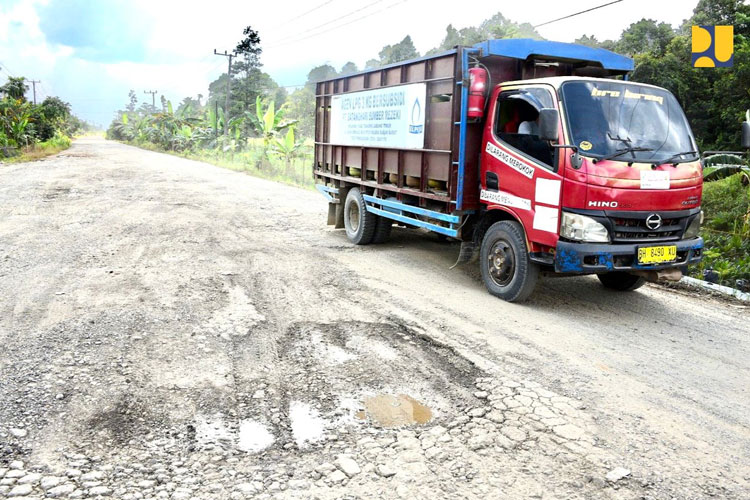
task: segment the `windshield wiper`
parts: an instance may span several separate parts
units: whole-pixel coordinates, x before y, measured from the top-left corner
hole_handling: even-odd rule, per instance
[[[612,153],[601,158],[594,160],[594,163],[601,161],[614,159],[622,155],[627,153],[631,153],[633,161],[635,158],[634,152],[649,152],[654,150],[652,148],[648,148],[628,146],[624,148],[619,149]]]
[[[663,164],[672,163],[672,167],[676,167],[679,162],[681,156],[690,154],[697,155],[699,151],[687,151],[685,152],[681,152],[673,155],[667,159],[662,161],[656,162],[653,164],[656,166]],[[692,161],[687,159],[683,161]]]
[[[632,140],[630,137],[622,138],[618,136],[614,136],[608,131],[607,135],[610,140],[622,142],[625,146],[625,148],[619,149],[609,155],[594,160],[593,163],[597,163],[598,161],[609,160],[616,158],[626,153],[630,153],[632,157],[632,161],[627,164],[631,167],[635,159],[635,152],[646,152],[653,151],[653,149],[634,146],[632,146]]]

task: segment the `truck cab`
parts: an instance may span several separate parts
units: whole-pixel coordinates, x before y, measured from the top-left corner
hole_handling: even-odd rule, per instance
[[[530,296],[540,274],[571,275],[596,274],[605,287],[620,291],[635,290],[647,280],[678,279],[687,266],[700,261],[704,241],[700,238],[702,175],[699,152],[688,123],[674,96],[664,88],[628,81],[634,60],[606,50],[566,43],[525,39],[491,40],[316,83],[315,186],[329,202],[328,224],[345,229],[350,242],[359,245],[387,242],[393,224],[425,229],[462,242],[458,262],[477,260],[488,292],[507,301],[522,301]]]
[[[647,278],[657,279],[667,271],[699,261],[703,244],[698,234],[701,216],[702,172],[695,140],[682,110],[672,94],[658,87],[622,80],[565,76],[506,82],[495,85],[489,96],[480,164],[481,201],[486,211],[501,210],[522,226],[531,263],[561,274],[598,274],[606,286],[624,290],[638,286]],[[509,247],[487,241],[481,246],[485,252],[483,271],[500,290],[511,281],[516,264]]]

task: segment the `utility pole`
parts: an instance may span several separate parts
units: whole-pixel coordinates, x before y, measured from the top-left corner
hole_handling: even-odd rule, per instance
[[[33,101],[35,106],[37,104],[36,93],[36,85],[37,83],[41,83],[41,81],[31,80],[28,81],[31,83],[32,83],[33,91]]]
[[[152,111],[156,109],[155,106],[155,95],[158,91],[157,90],[149,91],[144,90],[144,94],[151,94],[152,98]]]
[[[227,53],[226,49],[222,54],[218,52],[214,48],[214,55],[224,56],[228,58],[227,88],[226,93],[225,105],[224,114],[224,135],[227,136],[228,134],[229,108],[231,88],[231,75],[232,59],[236,55],[233,53]]]

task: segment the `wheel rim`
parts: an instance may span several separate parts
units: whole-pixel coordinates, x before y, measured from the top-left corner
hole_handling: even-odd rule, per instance
[[[358,229],[360,221],[360,213],[358,205],[355,203],[350,203],[349,210],[349,219],[350,227],[353,232],[356,232]]]
[[[493,244],[488,255],[488,261],[487,263],[491,279],[497,286],[506,286],[512,281],[515,271],[515,260],[513,250],[509,243],[503,240],[499,240]]]

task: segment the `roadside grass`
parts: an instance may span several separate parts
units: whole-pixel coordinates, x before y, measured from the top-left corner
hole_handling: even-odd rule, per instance
[[[141,141],[131,141],[126,143],[137,147],[157,152],[166,153],[192,160],[204,162],[264,179],[304,188],[314,189],[313,172],[313,160],[312,147],[306,148],[305,152],[297,157],[287,160],[269,151],[264,152],[261,139],[251,139],[247,148],[240,151],[216,149],[194,149],[182,151],[174,151],[166,150],[153,143]]]
[[[743,184],[743,174],[739,173],[723,179],[704,184],[702,206],[706,217],[702,230],[702,235],[705,241],[704,256],[702,262],[691,270],[691,275],[700,279],[704,279],[704,270],[712,270],[718,273],[719,283],[726,286],[743,288],[737,284],[737,280],[745,280],[745,283],[750,283],[750,187]]]
[[[56,154],[69,148],[72,142],[70,138],[60,134],[56,134],[53,138],[22,149],[19,155],[0,159],[3,163],[12,164],[33,161],[52,155]]]

